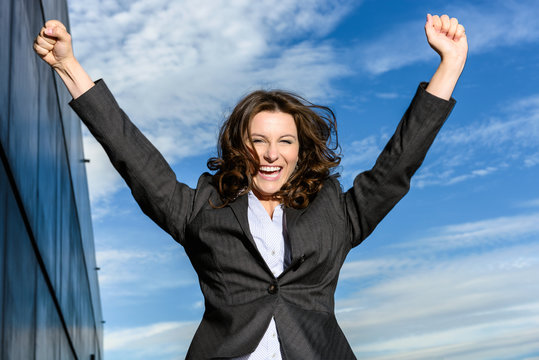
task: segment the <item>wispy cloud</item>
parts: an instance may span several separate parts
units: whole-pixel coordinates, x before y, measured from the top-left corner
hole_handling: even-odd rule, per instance
[[[140,299],[150,296],[154,296],[160,291],[181,287],[196,285],[197,281],[193,274],[185,270],[182,264],[189,262],[184,254],[178,249],[178,245],[174,244],[166,247],[153,250],[142,249],[131,246],[131,248],[98,250],[96,254],[97,261],[101,269],[99,273],[100,286],[108,298],[112,297],[117,300]]]
[[[106,213],[100,214],[99,209],[105,209],[107,204],[107,195],[116,192],[122,185],[122,181],[120,176],[112,166],[106,154],[100,144],[90,135],[88,134],[83,137],[84,143],[84,151],[85,157],[91,160],[86,166],[88,175],[88,181],[91,185],[89,189],[91,202],[95,202],[99,200],[102,202],[99,208],[94,208],[93,214],[94,219],[106,215]]]
[[[198,324],[194,322],[163,322],[143,326],[111,330],[106,332],[104,347],[108,357],[113,358],[118,356],[135,360],[140,359],[183,359],[186,355],[189,344]]]
[[[466,32],[468,37],[470,53],[482,53],[499,47],[517,45],[539,41],[539,25],[536,20],[539,15],[539,8],[534,0],[526,0],[524,1],[496,1],[487,9],[482,4],[472,5],[461,1],[446,8],[443,12],[455,17],[466,27]],[[415,63],[435,59],[437,55],[427,46],[423,29],[424,21],[422,19],[417,21],[400,23],[389,27],[386,33],[370,41],[360,43],[358,47],[354,52],[354,57],[358,58],[362,69],[371,74],[376,75]]]
[[[353,183],[353,179],[357,174],[359,169],[365,170],[373,166],[377,157],[382,150],[390,135],[382,131],[379,135],[372,135],[360,140],[357,140],[343,146],[343,153],[344,155],[341,163],[342,169],[341,173],[343,186],[347,186]]]
[[[539,239],[538,214],[486,220],[432,229],[433,236],[411,242],[404,248],[384,247],[383,258],[349,262],[343,266],[341,281],[348,285],[365,283],[355,292],[336,302],[338,318],[358,357],[373,359],[421,359],[444,358],[475,359],[511,359],[524,358],[539,353],[539,341],[536,336],[539,317],[539,285],[535,280],[539,272],[539,244],[532,239]],[[510,221],[523,228],[511,228]],[[462,252],[463,247],[473,251]],[[524,237],[530,241],[520,242]]]
[[[520,100],[511,102],[493,109],[496,115],[473,121],[468,126],[456,127],[452,126],[450,121],[442,130],[429,152],[428,160],[413,178],[412,185],[419,188],[438,185],[452,185],[476,178],[486,177],[513,168],[533,167],[539,165],[539,95],[535,94]],[[342,164],[342,176],[344,184],[351,184],[354,176],[360,171],[370,168],[392,134],[384,130],[377,134],[343,145],[344,158]]]
[[[539,213],[508,216],[438,227],[425,231],[425,236],[419,237],[385,246],[382,258],[348,262],[343,267],[341,273],[341,279],[366,278],[380,276],[385,276],[390,273],[398,273],[419,267],[432,266],[433,257],[446,257],[461,254],[463,249],[482,252],[486,249],[493,249],[505,245],[512,246],[532,242],[539,237]],[[519,263],[525,263],[528,253],[524,252]]]
[[[280,87],[294,90],[310,98],[329,97],[333,94],[331,81],[350,72],[338,59],[331,43],[323,39],[353,6],[351,1],[310,0],[300,3],[293,1],[219,1],[203,2],[192,0],[173,2],[161,0],[111,1],[103,2],[94,0],[70,2],[70,13],[75,51],[81,62],[94,78],[104,77],[121,104],[170,162],[208,151],[215,143],[218,124],[241,95],[260,87]],[[105,165],[89,166],[91,194],[94,203],[117,191],[120,185],[117,177],[110,175],[111,168]],[[103,161],[104,156],[86,136],[85,143],[94,163]]]
[[[539,207],[539,198],[535,198],[537,199],[533,199],[522,202],[518,204],[517,205],[517,206],[522,207]]]
[[[433,58],[433,53],[426,43],[423,29],[424,23],[422,19],[417,21],[407,22],[398,24],[390,29],[384,34],[377,38],[360,43],[358,47],[351,52],[356,53],[352,56],[358,59],[358,67],[368,73],[376,75],[408,65],[420,61],[424,61]]]
[[[431,185],[451,185],[468,179],[486,176],[510,168],[531,167],[537,165],[532,159],[539,151],[539,99],[539,95],[535,94],[526,98],[495,109],[498,115],[485,119],[476,121],[465,127],[444,129],[435,143],[430,155],[437,159],[421,169],[414,179],[414,185],[420,187]]]
[[[530,214],[502,217],[480,221],[473,222],[455,225],[450,225],[440,228],[437,235],[420,239],[406,245],[412,247],[419,246],[423,251],[427,248],[434,250],[438,250],[467,249],[488,246],[499,245],[512,241],[516,241],[523,242],[531,238],[535,239],[539,238],[539,213],[534,213]]]

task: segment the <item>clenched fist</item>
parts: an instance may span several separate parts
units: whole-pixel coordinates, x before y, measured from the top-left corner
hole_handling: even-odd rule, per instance
[[[33,46],[36,53],[47,63],[56,69],[61,67],[68,62],[74,60],[71,42],[71,37],[62,23],[56,20],[48,20],[40,31],[34,42]]]
[[[464,26],[460,24],[456,18],[449,18],[449,16],[445,14],[441,16],[428,14],[425,26],[425,31],[429,45],[441,56],[442,60],[446,60],[464,64],[467,55],[468,47]]]
[[[40,31],[34,42],[33,47],[36,53],[55,70],[62,80],[73,97],[75,99],[95,85],[89,76],[75,58],[72,49],[71,37],[66,28],[60,21],[54,20],[48,20]]]

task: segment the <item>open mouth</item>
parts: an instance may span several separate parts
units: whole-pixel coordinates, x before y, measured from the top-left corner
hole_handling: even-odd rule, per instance
[[[278,178],[282,169],[281,167],[277,166],[260,166],[259,169],[259,173],[261,177],[269,180],[273,180]]]

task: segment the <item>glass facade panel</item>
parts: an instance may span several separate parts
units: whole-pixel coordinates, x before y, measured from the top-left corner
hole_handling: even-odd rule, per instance
[[[0,5],[0,32],[5,35],[0,37],[0,142],[4,145],[7,141],[7,135],[8,133],[7,122],[9,111],[9,91],[10,73],[5,69],[9,68],[11,33],[11,1],[3,1]]]
[[[0,3],[0,76],[0,310],[0,359],[91,359],[103,359],[103,337],[102,318],[85,166],[83,161],[82,140],[80,122],[68,106],[69,95],[53,71],[33,53],[32,42],[46,19],[58,19],[68,25],[66,0],[44,0],[40,3],[28,0],[9,0]]]
[[[4,263],[4,275],[3,334],[2,359],[33,359],[35,344],[35,322],[36,280],[37,263],[29,240],[26,235],[25,225],[19,211],[14,211],[18,208],[14,198],[8,194],[6,228]]]

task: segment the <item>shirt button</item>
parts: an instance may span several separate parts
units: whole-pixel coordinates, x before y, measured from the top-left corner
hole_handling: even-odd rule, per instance
[[[268,293],[272,294],[276,294],[278,290],[277,286],[275,284],[271,284],[268,288]]]
[[[273,255],[275,255],[275,251],[274,250],[270,253]]]

